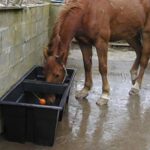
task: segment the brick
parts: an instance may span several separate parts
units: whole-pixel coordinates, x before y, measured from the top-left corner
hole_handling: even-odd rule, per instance
[[[21,24],[22,30],[22,41],[25,42],[26,42],[35,37],[36,37],[38,33],[37,34],[36,22],[34,23],[23,23]]]
[[[35,37],[37,33],[36,30],[35,23],[32,23],[31,26],[31,38],[34,38]]]
[[[44,25],[43,20],[41,21],[36,22],[36,27],[37,35],[40,34],[44,31]]]
[[[31,53],[27,56],[26,56],[24,60],[25,68],[30,68],[34,65],[32,64],[36,65],[39,60],[38,60],[37,56],[38,56],[37,52],[33,52]]]
[[[37,38],[35,37],[31,39],[30,42],[30,52],[36,51],[37,47],[37,40],[36,42]]]
[[[10,68],[14,67],[17,63],[21,61],[23,56],[22,45],[16,45],[18,46],[11,47],[10,54],[9,52],[9,57],[10,65],[9,63]]]
[[[22,55],[23,59],[30,54],[30,50],[31,48],[30,47],[31,43],[29,42],[27,42],[23,44],[22,47],[22,53],[23,57]]]
[[[0,14],[0,19],[1,17],[0,22],[0,28],[5,27],[7,24],[6,16],[5,11],[1,11]]]
[[[36,27],[33,27],[33,23],[29,22],[26,23],[23,23],[22,26],[22,31],[23,41],[26,42],[30,40],[33,36],[33,32],[36,32],[36,28],[35,31],[32,31],[35,29],[32,29]]]
[[[11,43],[11,39],[13,39],[11,37],[10,30],[7,26],[5,29],[4,27],[1,31],[1,35],[2,45],[2,50],[7,48],[10,47]]]
[[[31,13],[31,18],[32,22],[35,22],[36,21],[36,17],[37,13],[36,14],[37,10],[36,7],[34,7],[30,9]]]
[[[50,5],[45,5],[43,9],[43,18],[48,18],[49,17],[50,9]]]
[[[41,39],[41,45],[47,45],[49,41],[48,36],[48,32],[46,31],[42,33],[41,36],[42,36]]]
[[[23,32],[21,24],[22,25],[21,23],[17,23],[19,24],[14,25],[12,29],[11,30],[13,33],[14,38],[13,45],[17,45],[22,44],[24,39],[23,38]]]
[[[1,17],[0,22],[0,27],[4,27],[9,26],[11,27],[11,25],[16,23],[20,23],[22,19],[21,20],[22,16],[22,11],[17,11],[13,10],[15,11],[1,11],[0,14],[0,19]]]
[[[31,12],[31,8],[27,8],[23,10],[21,18],[22,19],[22,23],[31,23],[32,21]]]
[[[49,18],[46,18],[42,20],[43,27],[43,31],[48,31],[49,27],[50,29]]]
[[[14,83],[18,81],[25,73],[27,71],[24,67],[23,61],[16,63],[16,65],[14,65],[14,66],[10,68],[11,74],[11,76],[15,82]]]
[[[23,43],[23,32],[21,24],[14,24],[16,25],[12,25],[9,29],[8,27],[4,30],[1,32],[2,40],[2,49],[4,49],[8,47],[13,47],[11,46],[17,45]]]
[[[30,40],[31,36],[30,32],[29,23],[22,23],[21,27],[22,25],[22,30],[23,42],[26,42]]]
[[[6,71],[9,67],[9,55],[8,54],[10,50],[10,48],[6,49],[5,49],[3,53],[0,54],[0,72],[6,72]]]
[[[39,44],[38,42],[39,46],[39,47],[43,47],[43,35],[41,33],[38,37],[38,40]]]
[[[43,16],[43,9],[45,8],[41,7],[37,7],[36,10],[37,8],[36,13],[36,21],[42,20]]]

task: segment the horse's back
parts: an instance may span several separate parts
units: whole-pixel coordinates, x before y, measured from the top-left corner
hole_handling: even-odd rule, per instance
[[[135,36],[144,26],[144,25],[146,18],[146,14],[145,9],[143,5],[140,0],[125,0],[127,1],[119,0],[112,0],[110,4],[111,4],[114,9],[113,10],[115,15],[112,18],[110,22],[111,38],[112,40],[125,39],[129,37]],[[113,12],[112,13],[113,15]]]
[[[83,12],[84,10],[84,16],[82,22],[82,26],[83,32],[87,34],[93,38],[99,31],[99,34],[104,35],[102,34],[107,34],[106,31],[110,30],[111,36],[110,38],[113,40],[125,39],[129,37],[129,36],[133,36],[135,35],[137,31],[139,31],[143,28],[146,18],[146,6],[148,9],[149,1],[150,0],[144,0],[147,5],[145,6],[143,1],[141,0],[92,0],[94,1],[88,0],[79,0],[77,1],[82,3],[84,7]]]

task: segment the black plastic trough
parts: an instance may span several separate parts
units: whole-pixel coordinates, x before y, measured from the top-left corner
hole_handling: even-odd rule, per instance
[[[43,67],[35,66],[19,81],[2,97],[0,102],[2,114],[2,117],[4,125],[4,134],[6,138],[11,141],[20,142],[24,142],[29,141],[41,145],[45,145],[52,146],[54,143],[56,130],[58,122],[62,120],[64,108],[68,100],[69,96],[70,89],[75,75],[75,69],[67,69],[68,76],[63,84],[51,84],[44,81],[44,77],[42,73]],[[52,105],[43,105],[37,104],[38,100],[36,96],[37,95],[50,94],[56,94],[56,102]]]

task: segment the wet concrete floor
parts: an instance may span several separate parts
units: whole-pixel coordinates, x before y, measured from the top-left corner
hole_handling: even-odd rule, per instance
[[[39,146],[31,143],[27,143],[23,144],[11,142],[6,141],[2,136],[0,139],[0,150],[66,150],[132,150],[150,150],[150,82],[149,78],[150,72],[150,64],[148,67],[145,74],[141,91],[139,96],[129,96],[128,93],[131,87],[131,84],[129,71],[132,63],[135,57],[134,51],[127,51],[127,48],[120,50],[115,50],[111,48],[109,51],[109,68],[109,78],[111,90],[111,99],[109,102],[107,107],[100,107],[96,105],[96,101],[99,99],[101,91],[101,79],[98,70],[97,55],[94,49],[93,62],[93,87],[89,95],[86,99],[79,101],[75,99],[75,91],[81,89],[84,83],[84,72],[81,53],[79,50],[74,50],[70,51],[68,62],[68,67],[77,68],[77,72],[73,86],[71,92],[69,103],[65,110],[62,122],[59,122],[57,130],[55,143],[53,147],[43,146]]]

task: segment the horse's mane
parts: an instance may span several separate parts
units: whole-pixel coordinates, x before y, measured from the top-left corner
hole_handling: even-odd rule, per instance
[[[81,3],[78,2],[78,0],[71,0],[65,5],[64,5],[59,15],[59,16],[56,21],[54,25],[53,30],[50,41],[48,45],[48,53],[50,56],[52,52],[51,50],[52,46],[54,50],[55,48],[54,49],[55,45],[57,47],[56,49],[58,48],[58,44],[62,43],[61,42],[61,38],[60,34],[61,28],[64,23],[67,16],[69,16],[70,13],[74,13],[74,10],[82,9],[83,8]]]

